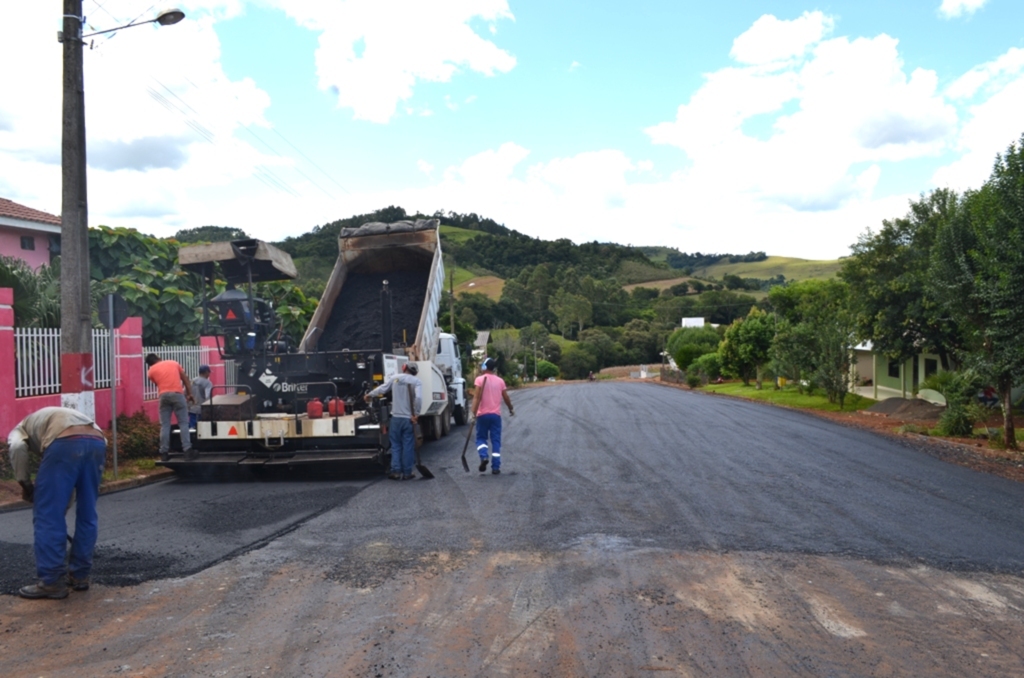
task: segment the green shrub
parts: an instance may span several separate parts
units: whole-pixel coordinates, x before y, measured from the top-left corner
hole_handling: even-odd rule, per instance
[[[973,432],[974,421],[971,416],[966,405],[959,402],[955,402],[947,405],[946,409],[941,416],[938,423],[938,429],[941,435],[962,437],[967,436],[971,436]]]
[[[720,356],[716,353],[707,353],[697,358],[691,363],[690,368],[687,374],[691,372],[702,374],[711,379],[716,379],[722,375],[722,370]]]
[[[702,379],[700,374],[696,370],[692,370],[687,373],[686,378],[686,382],[689,388],[693,389],[698,387],[702,385]]]
[[[122,414],[117,417],[118,437],[118,451],[119,459],[138,459],[154,457],[158,454],[159,446],[160,424],[152,421],[148,417],[143,411],[140,410],[130,416]]]
[[[13,479],[13,469],[10,462],[8,445],[6,440],[0,440],[0,480],[9,480]]]
[[[557,377],[559,373],[558,368],[556,365],[546,360],[537,360],[537,375],[539,380],[547,380],[548,378]]]

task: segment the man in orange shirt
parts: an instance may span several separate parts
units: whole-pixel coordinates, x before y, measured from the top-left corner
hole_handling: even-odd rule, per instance
[[[192,449],[189,426],[188,403],[193,401],[190,378],[178,362],[171,360],[163,360],[155,354],[149,353],[144,360],[149,368],[147,374],[150,381],[157,385],[159,394],[159,408],[161,425],[160,440],[160,459],[166,462],[169,458],[171,417],[172,411],[179,426],[182,448],[186,459],[194,459],[196,455]]]

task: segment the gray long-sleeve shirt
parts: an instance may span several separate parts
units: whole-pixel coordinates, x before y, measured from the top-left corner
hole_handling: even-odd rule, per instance
[[[49,445],[68,428],[73,426],[90,425],[98,431],[101,431],[92,419],[77,411],[60,407],[45,407],[29,415],[12,430],[8,438],[10,457],[16,480],[26,482],[30,479],[29,458],[30,449],[38,453],[44,452]]]
[[[392,410],[391,415],[394,417],[411,418],[414,411],[417,415],[421,410],[422,396],[422,385],[420,379],[415,376],[405,373],[400,373],[371,391],[368,395],[376,397],[392,391]],[[414,387],[414,406],[410,409],[409,396],[409,385]]]

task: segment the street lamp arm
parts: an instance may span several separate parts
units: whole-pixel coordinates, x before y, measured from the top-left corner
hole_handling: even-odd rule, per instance
[[[152,23],[158,23],[162,26],[173,25],[185,18],[184,12],[178,9],[171,9],[160,13],[157,17],[144,21],[133,21],[125,25],[113,28],[82,35],[81,39],[92,37],[117,31],[131,27],[139,26]],[[75,18],[84,24],[84,18],[72,15],[65,15],[65,18]]]
[[[135,23],[131,23],[121,26],[113,28],[82,35],[80,39],[88,38],[117,31],[131,27],[139,26],[159,21],[159,19],[152,19]]]

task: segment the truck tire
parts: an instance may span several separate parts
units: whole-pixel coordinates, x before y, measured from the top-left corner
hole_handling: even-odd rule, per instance
[[[462,406],[456,406],[453,412],[453,416],[455,424],[459,426],[465,425],[467,422],[466,409]]]
[[[444,437],[449,434],[451,426],[451,408],[447,406],[441,415],[441,436]]]
[[[424,431],[425,438],[432,441],[439,440],[442,436],[442,415],[434,415],[428,418],[429,422],[428,431]]]

